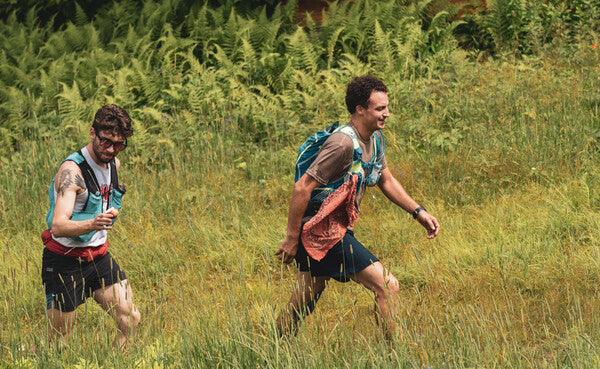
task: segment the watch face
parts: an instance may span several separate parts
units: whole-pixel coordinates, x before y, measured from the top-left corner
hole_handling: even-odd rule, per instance
[[[427,210],[422,206],[417,207],[415,210],[414,210],[412,214],[414,219],[416,219],[419,212],[423,210]]]

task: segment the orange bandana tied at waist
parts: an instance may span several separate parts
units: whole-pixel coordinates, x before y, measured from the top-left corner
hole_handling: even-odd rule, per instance
[[[303,244],[309,256],[318,261],[322,259],[332,247],[342,239],[347,231],[348,227],[352,227],[358,218],[358,215],[355,204],[356,190],[358,179],[357,175],[353,174],[350,180],[348,180],[326,198],[319,209],[316,215],[311,218],[303,227],[301,238]]]

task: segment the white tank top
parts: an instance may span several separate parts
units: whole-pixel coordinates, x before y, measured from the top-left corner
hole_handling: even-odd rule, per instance
[[[94,161],[90,155],[86,147],[84,147],[80,151],[93,171],[98,181],[98,189],[99,187],[103,197],[102,206],[102,210],[105,211],[108,209],[108,200],[110,196],[111,173],[109,164],[107,168],[103,168]],[[107,238],[107,230],[101,230],[96,232],[88,242],[79,242],[67,237],[58,237],[52,236],[54,240],[67,247],[92,247],[99,246],[105,243]],[[73,211],[80,211],[84,210],[88,197],[88,189],[77,195],[76,198]],[[54,188],[54,196],[57,198],[56,188]]]

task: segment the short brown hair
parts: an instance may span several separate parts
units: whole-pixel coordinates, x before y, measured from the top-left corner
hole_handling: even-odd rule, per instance
[[[92,126],[96,131],[111,131],[126,138],[127,138],[133,135],[133,130],[131,125],[132,121],[127,112],[122,108],[116,105],[112,104],[101,107],[97,112],[96,112]]]
[[[388,93],[388,87],[379,79],[370,75],[355,77],[349,84],[347,87],[345,102],[348,110],[351,114],[354,114],[358,105],[368,108],[368,101],[372,92],[377,91]]]

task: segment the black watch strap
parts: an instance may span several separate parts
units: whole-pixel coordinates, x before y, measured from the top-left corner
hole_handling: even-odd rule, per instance
[[[425,207],[421,206],[420,206],[416,208],[412,213],[413,218],[416,219],[420,211],[424,210],[426,211]]]

